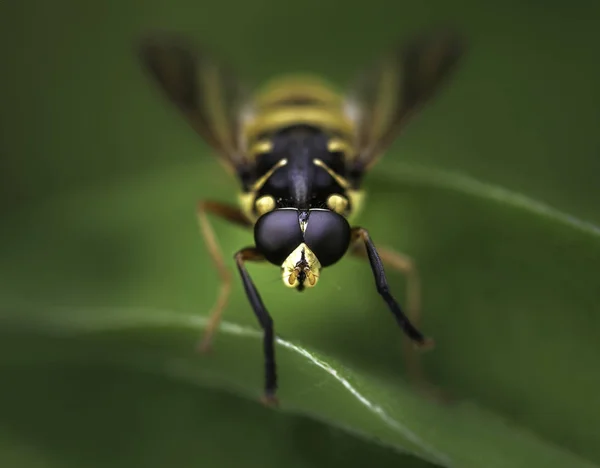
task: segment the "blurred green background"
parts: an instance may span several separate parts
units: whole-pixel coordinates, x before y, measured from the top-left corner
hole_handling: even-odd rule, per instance
[[[271,0],[214,2],[179,0],[168,2],[129,0],[94,2],[25,0],[0,2],[0,206],[2,221],[0,236],[0,465],[13,467],[114,466],[364,466],[368,461],[383,466],[600,466],[600,405],[598,276],[600,255],[599,159],[600,71],[597,59],[599,5],[589,2],[512,1],[490,4],[479,2],[308,1],[286,4]],[[423,400],[408,388],[400,358],[401,336],[376,293],[367,264],[350,259],[324,272],[319,288],[301,297],[281,288],[277,268],[250,267],[282,336],[328,363],[337,372],[323,370],[296,350],[279,346],[282,412],[267,411],[256,403],[262,380],[261,348],[256,323],[238,283],[225,320],[245,328],[230,327],[219,336],[213,356],[204,360],[192,352],[202,325],[196,318],[208,313],[219,285],[195,225],[194,206],[200,197],[235,201],[235,186],[201,142],[140,71],[133,55],[134,40],[154,28],[185,32],[213,46],[256,83],[277,72],[304,70],[320,72],[340,84],[394,39],[440,24],[453,24],[470,38],[469,55],[450,85],[414,122],[368,179],[368,207],[359,223],[369,228],[376,242],[407,252],[417,261],[424,281],[424,330],[436,339],[438,349],[424,358],[433,381],[457,397],[457,403],[445,407]],[[215,226],[226,257],[251,242],[250,234],[217,221]],[[391,282],[403,298],[403,278],[393,273]]]

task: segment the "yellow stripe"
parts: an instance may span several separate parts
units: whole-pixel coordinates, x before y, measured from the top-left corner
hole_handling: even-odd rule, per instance
[[[268,136],[284,128],[296,125],[307,125],[321,129],[326,133],[334,135],[344,142],[348,152],[348,157],[352,157],[354,152],[354,143],[355,129],[354,124],[347,116],[344,111],[343,104],[344,100],[342,95],[336,91],[334,87],[321,78],[311,75],[294,74],[281,76],[271,80],[254,96],[254,114],[244,125],[242,129],[244,140],[250,146],[256,144],[261,137]]]
[[[306,98],[323,104],[330,105],[341,108],[342,100],[342,96],[327,82],[319,77],[311,75],[304,75],[296,74],[278,77],[268,82],[256,96],[256,103],[258,107],[267,107],[296,98]]]
[[[284,128],[295,125],[310,125],[322,129],[327,132],[340,133],[348,138],[353,134],[353,128],[352,123],[341,114],[330,110],[312,106],[308,107],[302,106],[287,106],[257,114],[254,119],[247,124],[245,128],[245,134],[248,141],[253,141],[260,135],[266,133],[272,133]]]

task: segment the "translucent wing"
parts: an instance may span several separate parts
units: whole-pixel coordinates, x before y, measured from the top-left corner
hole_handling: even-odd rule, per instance
[[[197,133],[218,152],[227,165],[239,172],[248,167],[249,163],[242,131],[243,119],[249,114],[250,91],[225,64],[218,63],[209,54],[180,37],[166,34],[156,34],[147,37],[140,43],[139,56],[144,66],[166,95],[180,110]]]
[[[438,88],[454,68],[463,53],[464,47],[462,39],[453,32],[438,32],[440,33],[417,37],[392,50],[371,67],[364,70],[349,88],[345,104],[346,113],[355,124],[358,153],[355,160],[355,171],[360,172],[367,170],[381,155],[401,132],[407,122],[424,103],[434,95]]]

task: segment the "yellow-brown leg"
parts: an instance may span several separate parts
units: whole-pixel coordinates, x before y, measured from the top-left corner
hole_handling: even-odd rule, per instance
[[[419,328],[421,319],[421,283],[419,274],[414,261],[406,255],[385,247],[378,247],[377,250],[384,265],[403,274],[406,279],[407,290],[406,309],[406,314],[414,326]],[[403,344],[403,357],[409,378],[413,384],[430,396],[438,400],[446,400],[447,396],[434,386],[425,375],[421,360],[419,351],[410,340],[404,339]],[[351,253],[364,259],[368,258],[364,243],[359,240],[352,247]]]
[[[217,240],[213,229],[208,219],[208,214],[214,215],[233,223],[249,228],[252,224],[244,215],[241,210],[236,207],[220,202],[206,200],[198,202],[197,215],[200,230],[219,275],[221,282],[220,288],[217,300],[210,313],[208,322],[202,339],[199,346],[200,352],[206,352],[210,350],[214,335],[220,322],[222,314],[227,304],[231,292],[232,278],[231,274],[227,268],[225,263]]]

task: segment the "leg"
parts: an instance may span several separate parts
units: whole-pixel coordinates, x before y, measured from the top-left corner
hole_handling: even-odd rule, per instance
[[[390,292],[382,261],[378,251],[375,247],[366,229],[358,227],[352,229],[352,236],[354,240],[362,240],[366,249],[366,254],[370,263],[374,277],[377,290],[385,301],[400,327],[416,346],[422,348],[429,348],[433,347],[433,340],[424,337],[422,333],[415,327],[402,311],[399,305]]]
[[[213,229],[208,219],[207,214],[213,214],[231,222],[249,228],[251,224],[237,207],[232,206],[218,202],[210,201],[202,201],[198,203],[197,216],[200,230],[219,275],[221,282],[218,298],[212,310],[209,315],[209,320],[201,342],[199,347],[202,352],[208,351],[211,347],[214,334],[217,329],[221,319],[222,313],[227,304],[231,290],[232,279],[231,275],[226,266]]]
[[[413,260],[402,254],[386,248],[380,248],[376,250],[366,230],[356,227],[353,232],[356,242],[350,252],[354,255],[369,259],[380,291],[380,286],[376,271],[378,257],[380,262],[405,275],[407,282],[407,311],[408,321],[415,327],[419,326],[421,315],[421,296],[420,279]],[[411,342],[403,341],[403,354],[408,374],[411,381],[422,389],[426,389],[428,393],[438,397],[437,393],[427,379],[422,368],[419,356]],[[383,285],[387,288],[383,266],[381,266],[381,273],[383,277]],[[430,340],[425,342],[426,347],[431,347],[434,343]],[[415,341],[411,333],[407,333],[411,340]],[[417,343],[424,344],[417,339]]]
[[[421,316],[421,293],[420,278],[415,265],[412,259],[403,254],[384,247],[379,247],[378,252],[383,264],[401,273],[405,276],[407,284],[407,305],[406,309],[408,318],[415,327],[419,327]],[[407,368],[411,377],[417,377],[420,381],[423,375],[418,356],[410,342],[404,341],[404,354]],[[367,258],[367,252],[363,243],[355,243],[350,253],[363,259]]]
[[[270,406],[275,406],[279,403],[276,396],[277,380],[274,343],[275,343],[275,338],[272,318],[269,314],[245,266],[245,261],[263,261],[264,257],[255,247],[249,247],[238,251],[235,255],[236,264],[241,277],[246,294],[254,312],[264,332],[263,339],[263,346],[265,369],[265,387],[262,402]]]

